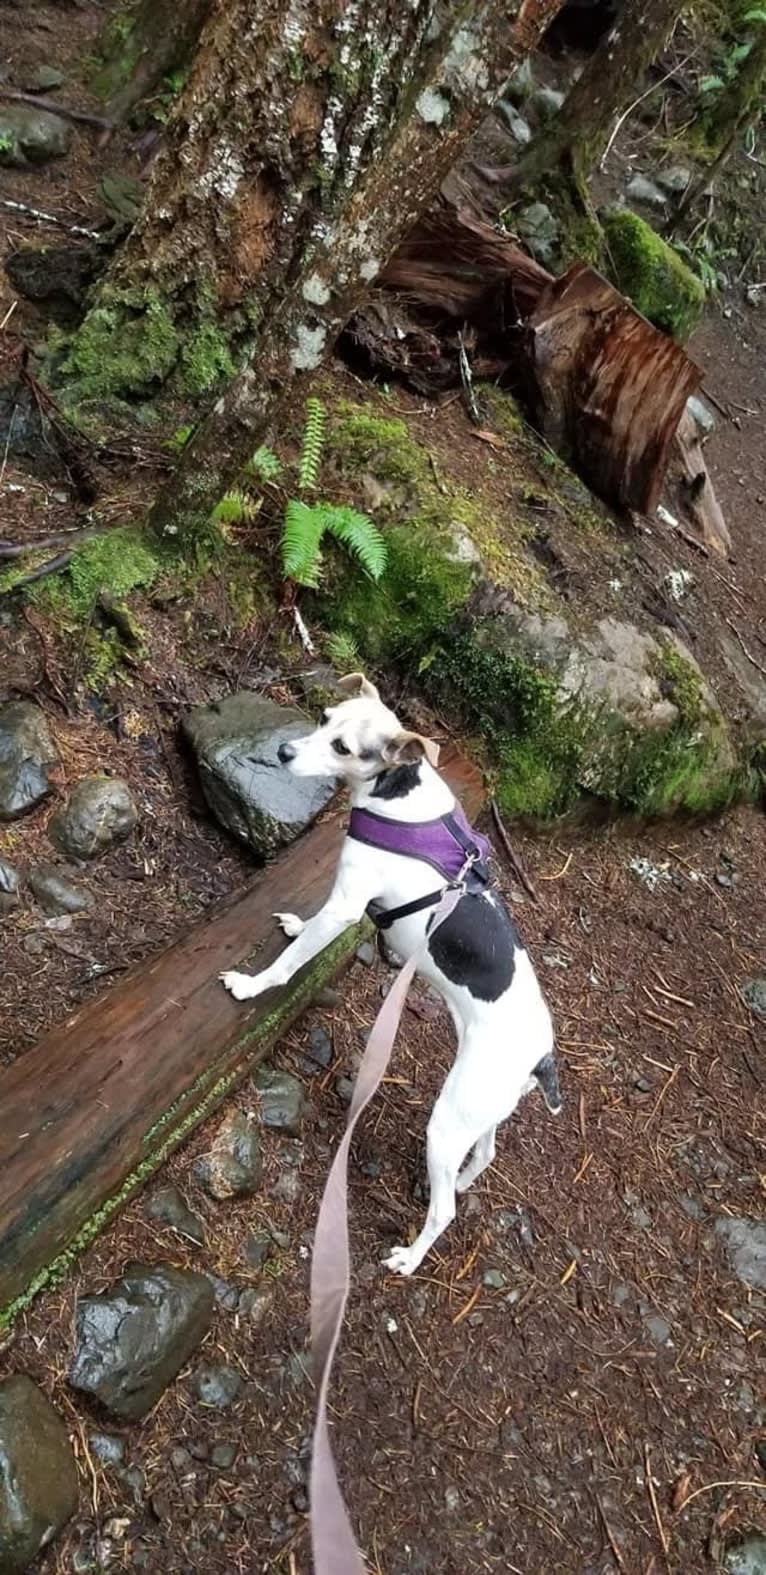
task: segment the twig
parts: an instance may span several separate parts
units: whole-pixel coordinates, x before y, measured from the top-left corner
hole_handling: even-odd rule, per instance
[[[102,239],[100,232],[66,220],[48,212],[14,200],[0,197],[0,206],[4,208],[32,218],[38,221],[57,225],[66,229],[71,233],[80,235],[93,240],[98,240]]]
[[[726,419],[731,420],[731,410],[726,406],[703,384],[701,392],[707,400],[713,404]]]
[[[36,540],[23,543],[15,543],[5,540],[0,540],[0,561],[12,561],[40,550],[55,547],[68,547],[103,533],[95,529],[83,529],[69,532],[62,532]]]
[[[761,675],[766,679],[766,670],[749,651],[736,625],[727,617],[725,621],[734,633],[745,656]]]
[[[300,641],[308,655],[312,656],[316,655],[316,648],[312,640],[306,625],[297,606],[292,608],[293,619]]]
[[[704,1485],[695,1490],[682,1501],[678,1507],[679,1512],[687,1508],[692,1501],[705,1493],[719,1489],[728,1489],[735,1488],[760,1490],[761,1494],[765,1490],[763,1481],[733,1479],[735,1480],[727,1480],[715,1481]]]
[[[599,163],[599,170],[604,171],[606,160],[616,138],[625,122],[640,104],[665,84],[672,77],[679,73],[692,57],[691,52],[680,63],[669,71],[657,82],[652,84],[638,97],[632,102],[618,118]]]
[[[651,1471],[651,1464],[649,1443],[645,1442],[644,1447],[645,1479],[649,1498],[653,1514],[659,1535],[664,1555],[667,1557],[669,1549],[669,1540],[662,1521]]]
[[[115,127],[114,123],[103,117],[89,112],[69,108],[49,99],[10,88],[0,84],[0,97],[12,101],[27,104],[75,122],[92,125],[102,130],[114,131]]]
[[[618,1543],[611,1528],[601,1499],[595,1494],[596,1501],[603,1527],[616,1562],[620,1571],[625,1572],[626,1566]]]
[[[9,594],[67,567],[73,558],[73,551],[67,551],[61,553],[38,568],[16,581],[6,589],[5,594]]]
[[[538,901],[537,893],[532,883],[514,851],[503,822],[495,799],[493,797],[490,806],[493,822],[512,870],[521,885],[534,902]]]
[[[464,342],[462,330],[458,332],[460,374],[469,414],[471,419],[476,425],[480,425],[481,419],[477,404],[473,386],[472,375]]]

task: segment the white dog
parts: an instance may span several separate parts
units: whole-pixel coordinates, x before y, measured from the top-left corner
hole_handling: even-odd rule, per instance
[[[455,1216],[455,1192],[467,1189],[494,1159],[496,1127],[512,1114],[522,1096],[538,1085],[552,1114],[561,1109],[551,1021],[530,960],[500,897],[490,888],[486,857],[489,845],[471,829],[448,786],[435,770],[439,750],[431,741],[404,730],[370,683],[357,673],[341,683],[354,696],[325,711],[322,726],[279,750],[281,762],[298,777],[341,777],[351,789],[353,809],[332,892],[319,914],[305,922],[290,912],[274,915],[293,942],[272,966],[255,976],[229,970],[220,977],[237,1001],[286,984],[298,970],[368,911],[380,928],[389,932],[392,949],[402,960],[421,953],[418,970],[444,997],[457,1031],[458,1054],[430,1117],[426,1142],[431,1199],[425,1224],[413,1246],[397,1246],[385,1262],[401,1275],[410,1275]],[[458,879],[466,886],[462,898],[429,939],[430,921],[446,886]]]

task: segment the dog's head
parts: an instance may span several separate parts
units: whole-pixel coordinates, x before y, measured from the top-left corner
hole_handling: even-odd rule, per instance
[[[280,761],[295,775],[301,777],[341,777],[351,785],[373,780],[384,771],[400,765],[426,760],[436,767],[440,750],[433,741],[403,729],[395,714],[383,704],[375,687],[360,673],[340,680],[340,688],[351,697],[325,710],[321,725],[306,736],[282,744],[278,752]]]

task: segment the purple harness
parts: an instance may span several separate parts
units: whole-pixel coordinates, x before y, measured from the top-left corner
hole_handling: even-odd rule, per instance
[[[460,805],[456,803],[453,811],[435,820],[416,823],[401,822],[361,809],[352,809],[348,831],[350,837],[370,846],[418,860],[433,867],[448,887],[462,877],[466,878],[468,892],[475,892],[486,887],[491,877],[487,863],[491,848],[488,840],[471,827]],[[376,904],[371,904],[368,913],[378,929],[387,929],[398,920],[435,905],[441,898],[444,887],[393,910],[380,910]]]

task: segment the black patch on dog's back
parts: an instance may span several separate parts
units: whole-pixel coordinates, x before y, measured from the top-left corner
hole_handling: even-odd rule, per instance
[[[484,895],[468,893],[461,897],[453,911],[440,925],[428,942],[428,948],[435,963],[452,983],[468,988],[474,998],[489,1002],[499,999],[510,988],[515,972],[515,952],[524,948],[511,917],[498,900],[489,901]]]
[[[377,799],[390,800],[406,797],[420,783],[420,763],[417,761],[392,767],[379,773],[370,796]]]

